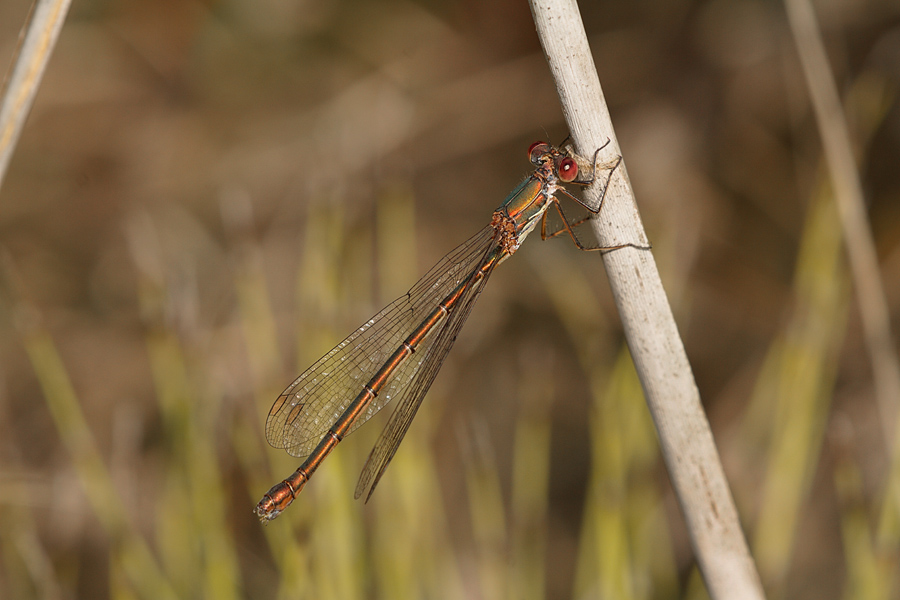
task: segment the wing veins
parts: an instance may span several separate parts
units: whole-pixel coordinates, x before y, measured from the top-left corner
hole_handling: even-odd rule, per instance
[[[431,386],[446,356],[452,347],[459,333],[496,264],[481,278],[470,286],[436,336],[412,385],[405,389],[402,396],[369,456],[360,476],[354,496],[359,499],[368,487],[367,502],[404,437],[418,409]],[[476,269],[481,269],[489,259],[496,246],[492,245],[488,248]]]
[[[266,425],[266,438],[273,447],[286,449],[290,455],[301,457],[307,455],[390,354],[427,313],[471,272],[474,264],[480,264],[493,236],[493,229],[488,226],[449,253],[431,269],[404,295],[389,304],[371,319],[357,329],[294,380],[276,400],[270,410]],[[360,426],[416,379],[415,374],[424,361],[413,356],[403,363],[373,403],[351,427],[350,433]],[[422,343],[430,345],[440,332],[435,331]]]

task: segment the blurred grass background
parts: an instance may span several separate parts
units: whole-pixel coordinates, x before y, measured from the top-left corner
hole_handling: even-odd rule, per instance
[[[581,253],[564,241],[532,239],[494,275],[370,504],[352,501],[355,482],[383,418],[345,440],[287,512],[264,528],[250,512],[262,493],[297,467],[298,461],[265,445],[262,428],[271,401],[295,376],[480,227],[529,168],[524,152],[534,139],[561,140],[567,134],[525,2],[230,0],[215,2],[109,0],[74,3],[0,196],[0,598],[701,598],[705,595],[596,255]],[[897,598],[900,594],[900,514],[885,492],[890,457],[879,413],[813,117],[781,4],[754,0],[584,3],[581,8],[624,155],[751,545],[770,598]],[[816,5],[853,132],[894,323],[900,306],[900,6],[889,0],[837,0]],[[30,2],[9,0],[0,4],[0,59],[7,65]]]

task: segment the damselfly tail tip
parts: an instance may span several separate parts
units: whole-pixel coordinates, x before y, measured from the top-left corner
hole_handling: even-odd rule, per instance
[[[254,509],[253,512],[259,519],[261,523],[265,524],[274,519],[282,512],[274,506],[271,499],[266,496],[260,501]]]
[[[277,484],[270,489],[262,498],[254,509],[254,513],[259,517],[262,522],[270,521],[274,519],[291,504],[306,483],[308,476],[302,469],[298,469],[292,477]]]

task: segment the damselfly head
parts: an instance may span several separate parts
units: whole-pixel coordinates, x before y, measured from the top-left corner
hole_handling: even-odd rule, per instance
[[[529,147],[528,152],[529,159],[535,166],[539,166],[542,164],[542,160],[545,155],[552,153],[553,149],[548,143],[540,141],[534,143]]]
[[[533,165],[540,167],[547,162],[552,161],[554,169],[559,180],[565,183],[571,182],[575,180],[578,174],[578,166],[576,161],[565,153],[561,152],[556,148],[546,142],[539,141],[532,144],[528,150],[529,159]]]

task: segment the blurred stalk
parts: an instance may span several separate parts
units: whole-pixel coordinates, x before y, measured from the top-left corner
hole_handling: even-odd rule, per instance
[[[643,393],[628,348],[623,345],[616,360],[608,386],[604,393],[606,401],[616,406],[614,415],[620,430],[619,435],[622,449],[623,475],[627,497],[624,506],[629,541],[632,570],[632,584],[636,598],[647,599],[676,594],[679,587],[678,571],[665,510],[665,503],[659,489],[658,480],[659,449],[653,424],[643,399]],[[594,439],[593,446],[599,446],[599,440]]]
[[[214,402],[196,389],[190,380],[190,369],[178,340],[169,330],[152,328],[147,337],[147,350],[157,395],[171,442],[165,497],[160,504],[167,507],[180,506],[190,509],[178,511],[164,510],[160,516],[163,526],[160,547],[166,548],[167,568],[177,576],[186,597],[197,594],[209,598],[238,598],[240,585],[238,564],[234,540],[230,537],[225,500],[228,496],[215,454],[216,441]]]
[[[852,140],[812,5],[809,0],[785,0],[788,17],[812,101],[842,228],[852,278],[864,331],[866,345],[873,370],[875,393],[885,440],[891,456],[887,487],[886,503],[891,507],[894,533],[900,520],[900,434],[900,363],[892,335],[889,310],[880,276],[877,253],[869,222]]]
[[[275,320],[272,310],[266,281],[262,251],[253,236],[253,222],[252,205],[247,195],[237,191],[230,191],[223,194],[220,203],[223,225],[233,247],[231,258],[235,273],[235,287],[241,319],[242,330],[249,350],[248,355],[254,384],[253,389],[258,391],[257,398],[266,408],[280,390],[269,393],[272,382],[281,376],[283,369],[277,338]]]
[[[459,428],[460,447],[463,451],[463,459],[473,533],[476,548],[474,559],[480,583],[480,598],[503,598],[508,596],[505,543],[507,539],[506,519],[498,470],[486,424],[482,421],[474,424],[471,430]]]
[[[159,504],[163,507],[180,506],[191,510],[164,509],[159,516],[162,522],[160,543],[168,567],[184,596],[199,594],[204,597],[228,599],[239,597],[239,571],[234,541],[230,536],[225,501],[227,495],[214,450],[216,434],[212,426],[215,414],[201,415],[200,411],[209,407],[211,399],[197,393],[190,381],[189,369],[179,342],[172,332],[152,326],[146,340],[151,369],[167,433],[171,443],[164,497]]]
[[[863,599],[868,600],[888,600],[897,596],[892,593],[891,586],[896,584],[897,571],[895,558],[886,560],[875,551],[865,504],[862,477],[859,467],[846,455],[837,459],[834,471],[834,483],[840,508],[840,523],[845,559],[846,577],[845,588],[843,597],[849,600]]]
[[[21,34],[10,72],[4,83],[3,91],[0,97],[0,189],[26,120],[30,112],[48,62],[51,56],[72,0],[37,0],[34,4]]]
[[[514,440],[512,495],[511,499],[512,521],[510,536],[511,548],[508,593],[509,600],[539,600],[545,596],[547,563],[546,558],[548,487],[550,471],[551,431],[552,420],[550,416],[553,394],[554,357],[535,348],[526,348],[520,354],[520,382],[517,394],[521,402],[520,415],[517,419]]]
[[[444,508],[431,443],[439,410],[440,388],[439,383],[432,390],[392,462],[390,474],[380,482],[379,489],[370,503],[373,509],[372,568],[377,597],[396,600],[462,596],[462,587],[447,533]],[[379,193],[376,218],[376,239],[379,304],[385,303],[404,293],[416,279],[418,273],[414,194],[407,182],[394,182]],[[366,449],[372,445],[378,432],[376,425],[370,425],[366,441],[360,445]]]
[[[12,505],[4,508],[0,517],[0,529],[4,534],[0,539],[0,558],[4,567],[4,576],[0,583],[2,589],[9,591],[12,598],[40,598],[48,600],[62,599],[64,595],[52,561],[38,534],[38,528],[27,507],[15,507],[12,501],[8,501],[3,504]]]
[[[250,365],[254,403],[247,415],[249,419],[236,419],[231,434],[235,455],[241,464],[249,485],[247,508],[248,515],[259,498],[276,482],[279,472],[275,465],[283,465],[285,461],[277,461],[282,455],[270,452],[261,435],[260,419],[280,391],[277,381],[282,372],[281,358],[278,349],[275,321],[271,308],[260,249],[252,237],[253,223],[252,205],[247,197],[238,191],[228,190],[222,194],[220,208],[224,228],[229,241],[230,257],[238,306],[238,315],[246,346],[246,352]],[[304,567],[306,554],[299,546],[289,527],[264,528],[269,547],[278,565],[291,564],[290,570],[280,570],[282,577],[280,581],[282,593],[289,595],[300,589],[309,576]],[[302,509],[294,512],[306,515]]]
[[[238,597],[240,588],[238,562],[233,539],[226,534],[229,530],[225,500],[227,496],[215,453],[217,403],[209,391],[199,394],[197,390],[215,390],[215,386],[197,385],[194,380],[203,368],[192,368],[197,361],[189,358],[192,353],[182,340],[196,339],[196,278],[190,270],[174,275],[167,271],[152,221],[148,215],[135,216],[128,225],[128,239],[138,274],[138,298],[147,332],[145,340],[151,372],[168,442],[164,489],[159,505],[163,507],[182,507],[182,510],[163,509],[159,514],[160,546],[166,568],[181,596],[200,596],[226,599]]]
[[[141,597],[154,599],[177,598],[176,593],[160,569],[149,547],[131,525],[114,483],[99,452],[96,442],[81,410],[79,401],[62,360],[38,310],[28,302],[24,287],[9,256],[4,254],[4,271],[12,295],[14,323],[20,335],[60,436],[71,457],[80,480],[97,517],[111,541],[113,569],[122,569],[136,593]]]
[[[414,197],[413,191],[408,183],[398,181],[388,186],[379,194],[376,218],[376,237],[378,264],[379,305],[389,302],[407,291],[419,275],[417,261],[418,256]]]
[[[2,483],[3,496],[0,502],[0,530],[3,534],[0,538],[0,563],[4,566],[0,578],[0,598],[6,590],[10,598],[41,598],[47,600],[63,599],[63,590],[48,548],[42,541],[39,532],[39,527],[31,508],[22,500],[39,495],[33,486],[35,477],[29,477],[17,447],[12,445],[5,448]],[[5,383],[0,374],[0,422],[14,423],[3,387]]]
[[[343,208],[337,203],[324,198],[310,204],[308,211],[299,271],[296,284],[298,321],[296,342],[298,374],[334,346],[339,337],[338,317],[341,299],[342,267],[341,259],[348,233],[345,228]],[[365,302],[370,302],[371,295],[365,285],[365,281],[357,281],[358,290]]]
[[[254,238],[252,206],[249,198],[237,191],[230,190],[222,195],[221,211],[224,228],[229,238],[235,290],[238,302],[238,315],[250,362],[255,403],[250,420],[238,419],[232,433],[236,456],[241,463],[249,484],[247,510],[248,514],[264,492],[295,467],[293,459],[268,447],[261,438],[262,424],[260,417],[266,415],[269,407],[286,382],[278,382],[283,371],[261,249]],[[276,526],[262,528],[276,567],[276,598],[315,598],[315,589],[311,587],[313,557],[296,533],[310,524],[310,495],[305,503],[296,502],[287,514],[283,515]]]
[[[744,435],[758,437],[755,432],[774,429],[753,546],[765,578],[778,586],[787,571],[795,534],[795,525],[820,453],[823,428],[828,417],[838,353],[842,342],[849,304],[847,274],[842,252],[841,226],[833,197],[822,176],[810,205],[795,272],[794,311],[786,333],[772,345],[761,370],[745,422]],[[862,75],[850,90],[846,103],[848,112],[857,124],[861,141],[860,154],[884,118],[888,105],[884,82]],[[765,423],[773,415],[773,423]]]
[[[766,475],[754,539],[754,551],[763,577],[773,589],[779,589],[789,566],[800,508],[807,494],[821,444],[823,430],[828,417],[839,349],[842,341],[848,303],[847,287],[840,245],[840,229],[835,209],[824,186],[821,186],[810,208],[796,268],[794,314],[785,334],[770,349],[778,358],[774,396],[776,404],[772,413],[773,439],[765,471]],[[764,402],[771,386],[768,382],[762,380],[750,403]]]
[[[866,212],[865,202],[856,161],[853,155],[854,146],[841,104],[836,83],[829,66],[824,45],[812,6],[808,0],[786,0],[787,11],[822,138],[824,152],[841,219],[850,264],[873,369],[876,394],[882,414],[886,440],[890,443],[893,438],[892,423],[897,417],[900,398],[900,366],[892,340],[888,308],[879,274],[877,254]]]
[[[11,598],[41,598],[47,600],[56,600],[63,597],[63,590],[53,564],[53,559],[40,538],[39,529],[30,508],[22,499],[40,495],[33,487],[35,477],[26,474],[27,469],[19,448],[10,444],[4,451],[2,497],[0,501],[0,530],[5,534],[0,537],[0,564],[4,566],[0,580],[0,598],[5,590]],[[0,423],[15,423],[6,394],[5,373],[0,369]],[[0,313],[8,307],[0,295]]]
[[[657,489],[654,474],[659,455],[655,436],[643,402],[643,397],[627,348],[622,347],[609,378],[591,381],[594,398],[591,417],[592,465],[578,562],[577,597],[651,598],[674,594],[678,588],[678,576],[661,498]]]
[[[356,470],[348,466],[347,455],[354,445],[352,440],[344,443],[317,472],[313,482],[277,522],[266,527],[267,531],[284,530],[283,518],[295,523],[303,535],[300,541],[293,539],[290,543],[295,548],[273,546],[280,582],[279,597],[292,598],[300,596],[319,599],[363,597],[367,586],[365,533],[359,507],[352,501]],[[340,202],[324,200],[310,205],[296,287],[297,309],[297,349],[298,373],[340,340],[337,315],[354,301],[370,305],[371,289],[369,285],[371,237],[366,231],[349,233]],[[282,451],[270,451],[274,465],[282,465],[273,474],[271,485],[297,466],[298,459],[285,457]],[[291,555],[304,558],[301,564],[292,563]],[[275,397],[265,399],[266,410]]]
[[[346,598],[364,598],[367,586],[365,530],[359,506],[353,499],[355,472],[348,464],[346,449],[343,453],[333,453],[326,468],[319,469],[314,480],[315,487],[309,490],[310,496],[315,498],[315,517],[310,520],[310,545],[314,550],[312,554],[312,579],[315,592],[313,596],[316,600],[342,600]]]
[[[623,361],[630,361],[630,356],[623,351],[617,364],[602,391],[598,389],[602,382],[592,381],[592,388],[597,389],[591,413],[592,467],[586,502],[581,548],[579,554],[579,597],[594,597],[632,600],[636,598],[633,582],[635,567],[631,562],[631,545],[627,529],[627,501],[626,478],[627,468],[623,437],[625,433],[619,416],[618,403],[625,401],[617,391],[619,381],[628,367]]]

